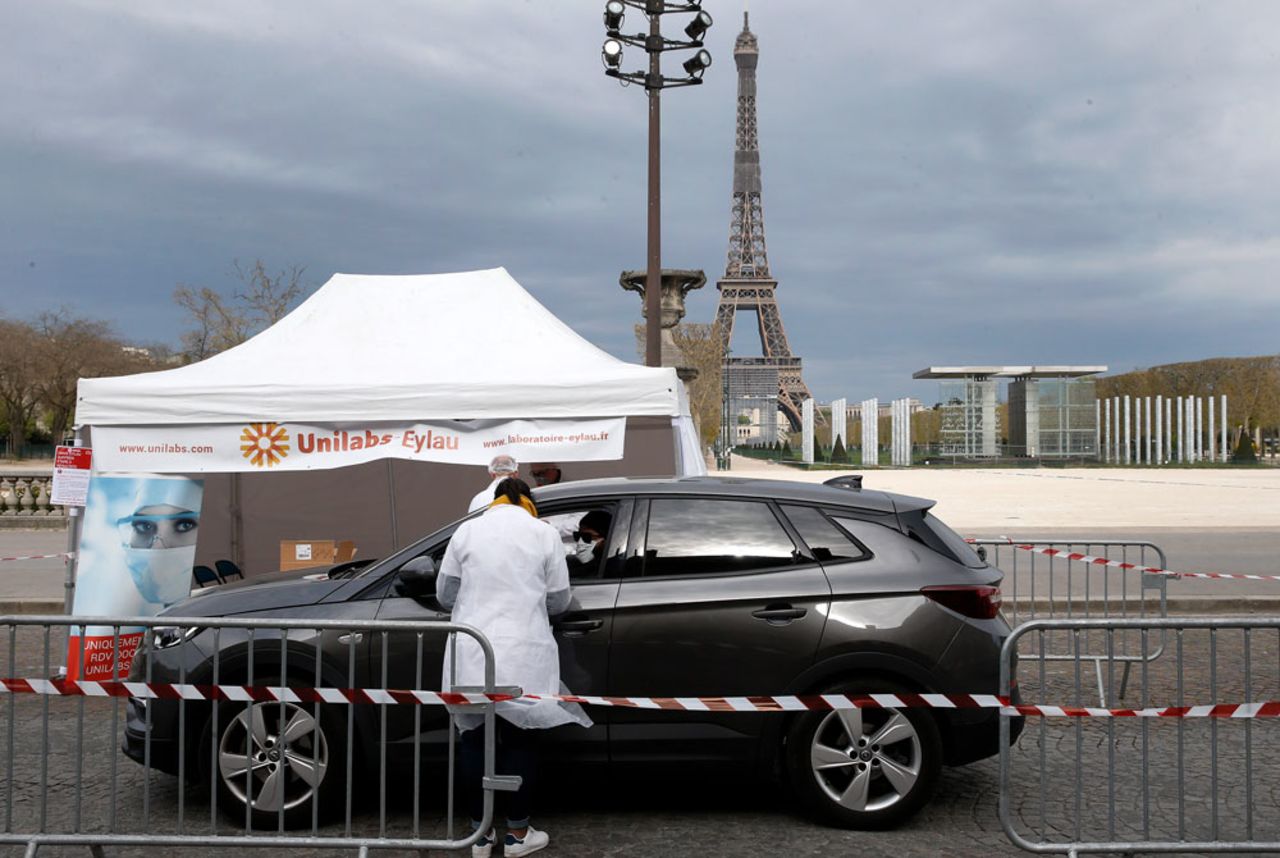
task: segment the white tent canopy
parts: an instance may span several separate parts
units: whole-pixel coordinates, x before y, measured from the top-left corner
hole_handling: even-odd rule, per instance
[[[76,419],[87,426],[145,426],[238,423],[260,420],[335,423],[375,420],[401,421],[634,416],[688,417],[689,411],[682,387],[673,368],[651,368],[623,362],[586,341],[540,304],[503,269],[435,275],[383,276],[337,274],[288,316],[245,343],[194,365],[132,376],[80,380]]]

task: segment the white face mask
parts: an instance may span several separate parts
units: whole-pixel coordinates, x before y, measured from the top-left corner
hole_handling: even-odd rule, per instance
[[[127,547],[123,549],[135,585],[145,601],[168,606],[190,595],[192,567],[194,562],[195,546],[167,549],[143,549]]]
[[[577,539],[574,555],[580,563],[587,563],[593,561],[594,549],[596,544],[595,541]]]

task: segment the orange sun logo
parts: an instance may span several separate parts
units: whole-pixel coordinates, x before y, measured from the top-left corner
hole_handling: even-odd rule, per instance
[[[288,432],[284,427],[274,423],[254,423],[245,428],[240,437],[242,455],[255,467],[271,467],[278,464],[287,456],[290,449]]]

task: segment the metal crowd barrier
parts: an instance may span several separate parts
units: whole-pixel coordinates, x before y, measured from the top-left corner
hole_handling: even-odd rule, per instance
[[[1273,716],[1255,720],[1263,701],[1280,700],[1280,619],[1150,618],[1142,619],[1036,620],[1017,627],[1002,648],[1001,694],[1017,692],[1023,705],[1088,707],[1083,636],[1092,633],[1104,640],[1104,669],[1111,674],[1124,668],[1115,652],[1121,637],[1131,635],[1145,643],[1166,634],[1168,649],[1162,660],[1136,662],[1136,699],[1125,703],[1136,710],[1162,709],[1142,715],[1122,710],[1113,717],[1031,717],[1017,744],[1009,747],[1010,715],[1001,716],[999,819],[1011,842],[1027,851],[1050,854],[1280,852],[1280,823],[1273,774],[1274,761],[1280,758],[1280,727]],[[1072,659],[1055,662],[1043,656],[1055,634],[1075,641]],[[1167,707],[1215,707],[1167,711]]]
[[[969,539],[990,563],[1005,572],[1003,613],[1011,626],[1040,619],[1091,619],[1167,617],[1167,577],[1134,570],[1121,570],[1070,559],[1062,554],[1099,555],[1145,567],[1167,568],[1166,556],[1161,548],[1152,542],[1079,539]],[[1127,635],[1118,640],[1119,652],[1109,654],[1104,648],[1106,641],[1096,635],[1086,635],[1083,658],[1093,661],[1094,680],[1101,706],[1125,696],[1133,664],[1159,659],[1164,647],[1163,636],[1138,648],[1136,641]],[[1029,660],[1072,661],[1078,656],[1063,639],[1041,653],[1026,656]],[[1057,549],[1061,554],[1046,556],[1020,549],[1018,545]],[[1119,677],[1104,676],[1103,663],[1108,661],[1122,665]]]
[[[29,858],[43,846],[89,846],[99,856],[103,846],[200,846],[355,849],[364,857],[370,849],[445,850],[469,847],[493,822],[494,790],[516,790],[520,779],[495,774],[495,704],[397,705],[375,689],[430,692],[440,689],[443,645],[465,635],[478,643],[485,660],[485,686],[463,691],[520,694],[518,689],[495,688],[493,650],[483,635],[471,626],[447,622],[268,620],[197,618],[74,618],[62,616],[0,616],[0,663],[7,679],[56,677],[68,651],[68,634],[80,637],[70,648],[81,664],[94,657],[80,630],[105,626],[115,652],[134,630],[145,630],[129,678],[115,668],[98,682],[30,682],[44,693],[3,693],[3,763],[0,767],[0,844],[24,844]],[[484,715],[484,814],[480,831],[454,830],[455,710]],[[145,766],[126,758],[120,745],[129,724]],[[152,769],[163,764],[172,774]]]

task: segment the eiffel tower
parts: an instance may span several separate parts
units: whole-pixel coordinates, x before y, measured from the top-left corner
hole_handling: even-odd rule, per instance
[[[753,311],[757,314],[763,358],[727,357],[725,371],[732,386],[735,375],[745,379],[752,371],[776,369],[778,376],[778,408],[785,414],[793,429],[801,427],[801,403],[812,396],[802,378],[801,358],[792,355],[786,336],[775,295],[777,281],[771,277],[765,242],[756,110],[756,70],[759,53],[756,36],[749,29],[748,15],[744,11],[744,28],[735,42],[734,57],[738,72],[738,85],[732,211],[726,272],[717,283],[719,294],[716,318],[726,355],[731,341],[737,310]]]

